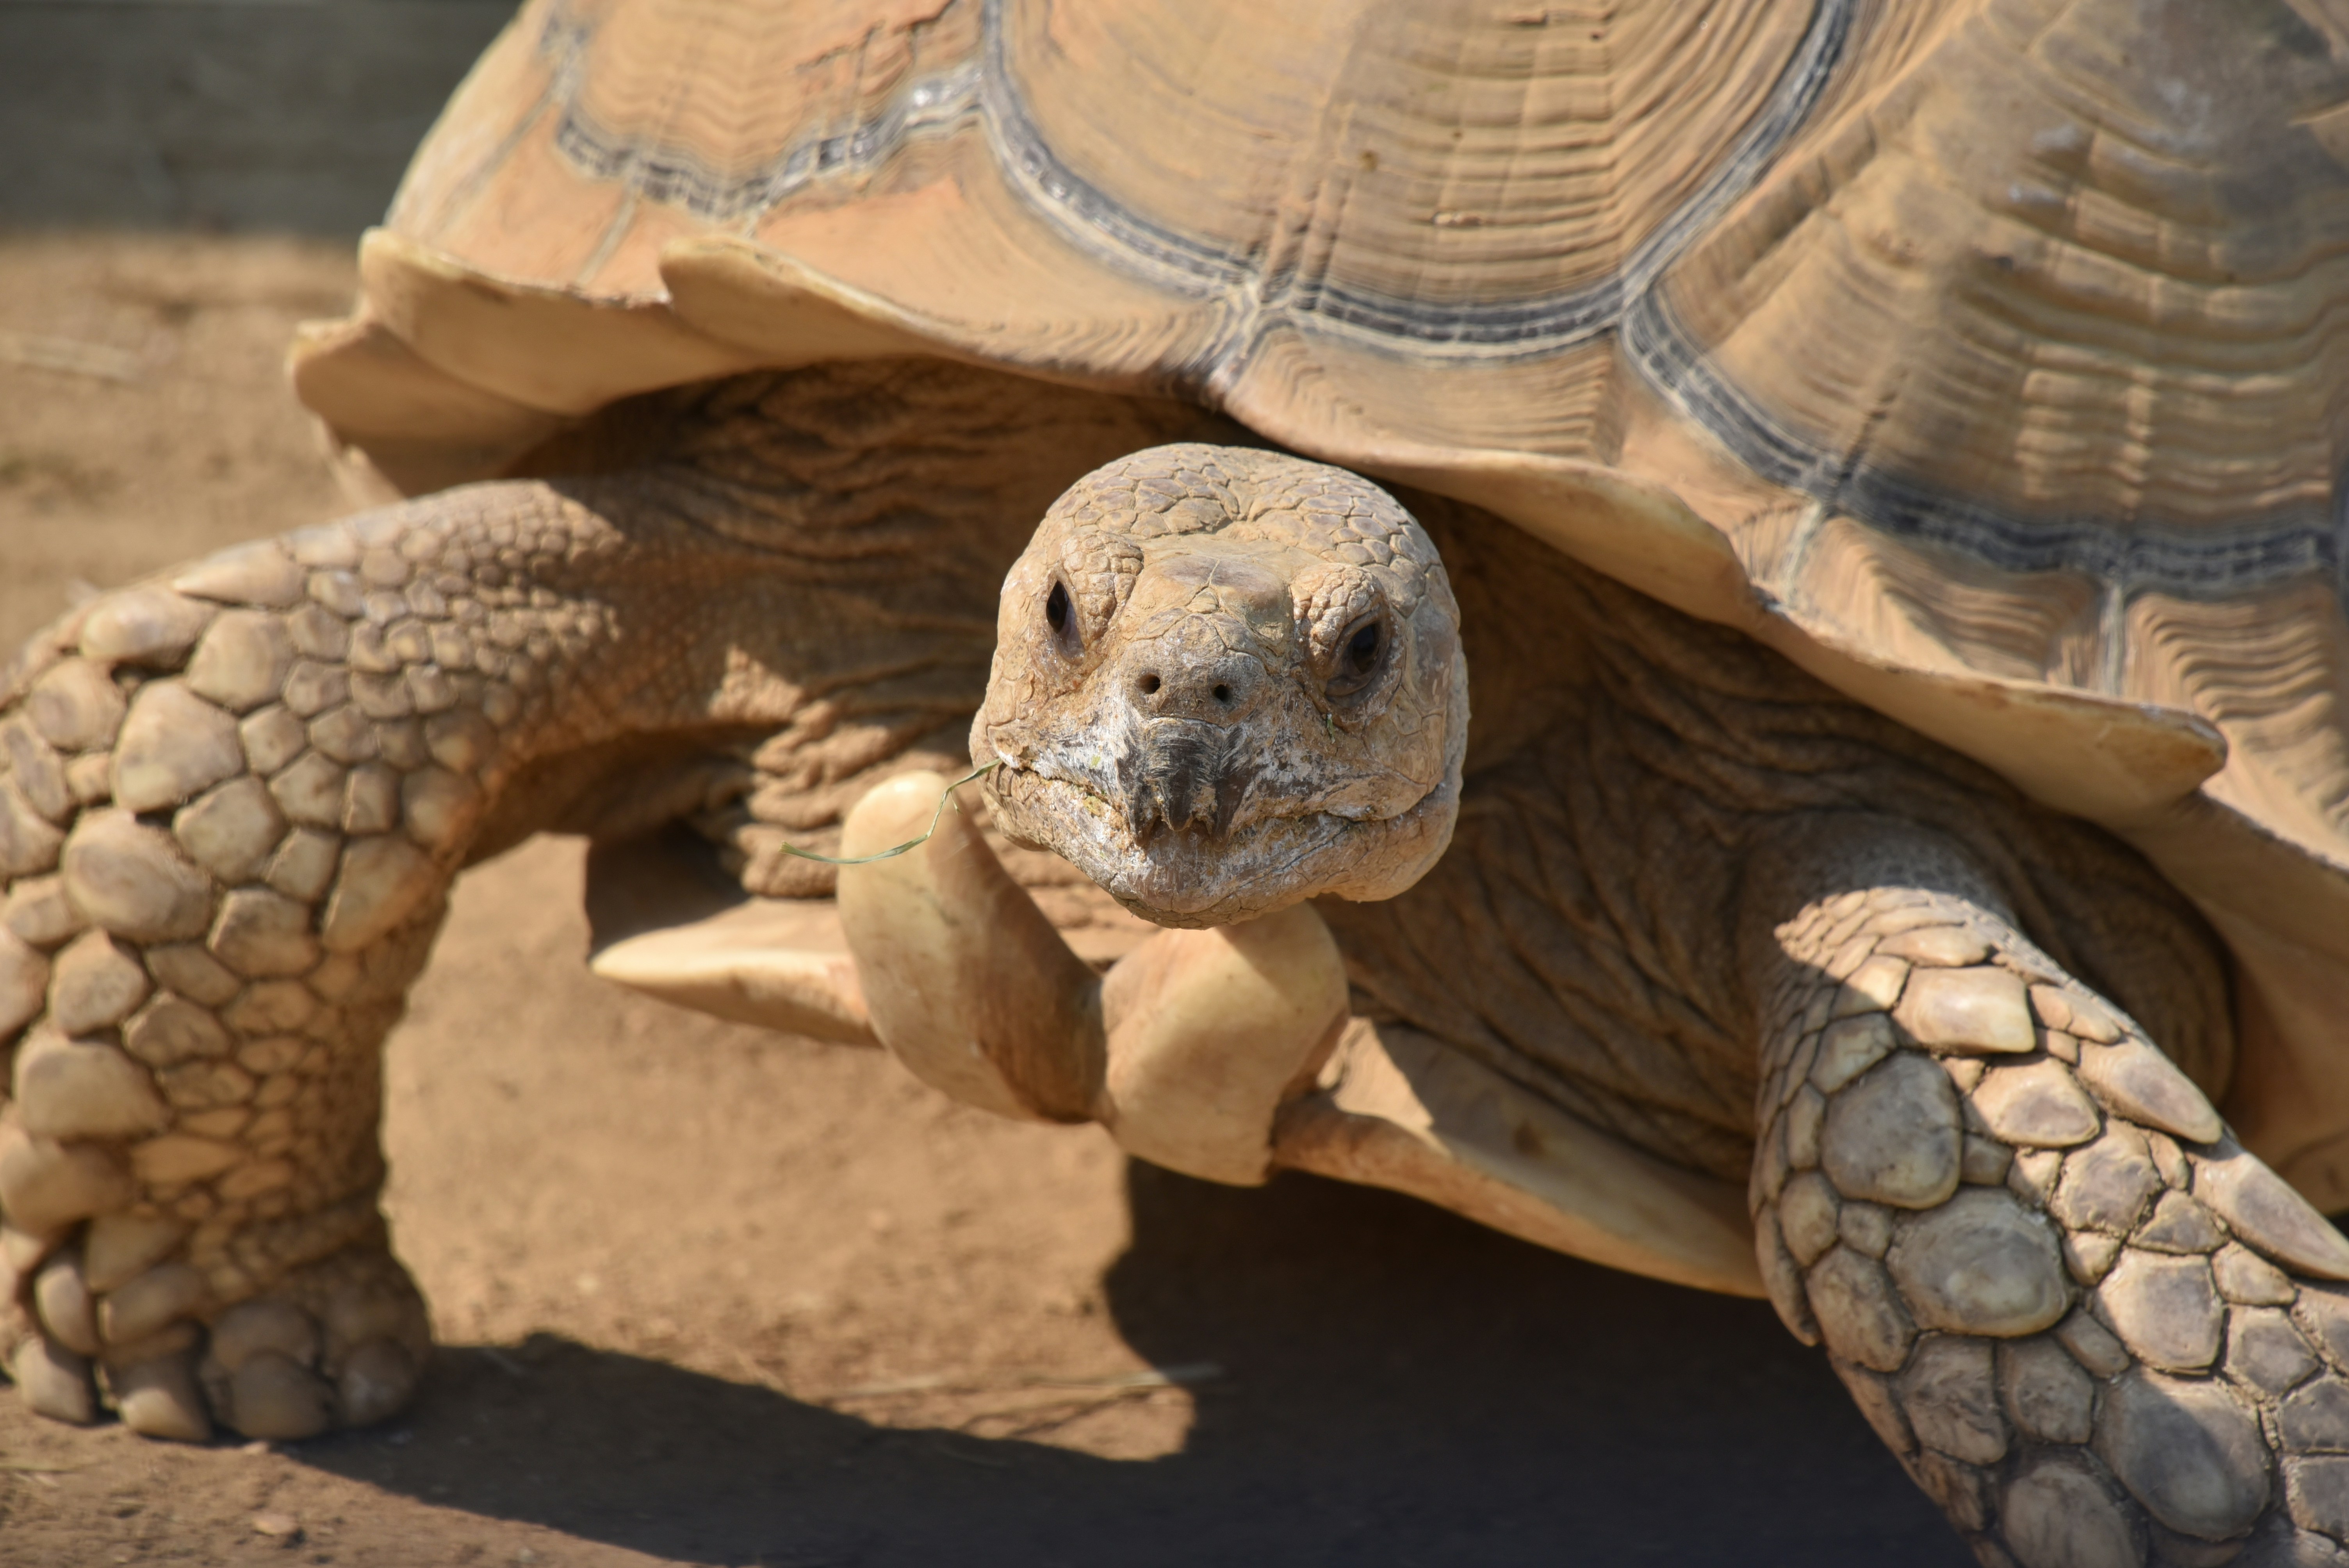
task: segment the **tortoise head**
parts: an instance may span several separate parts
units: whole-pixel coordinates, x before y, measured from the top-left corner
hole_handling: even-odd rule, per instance
[[[972,759],[1000,764],[985,784],[997,821],[1013,839],[1066,858],[1134,913],[1164,925],[1198,927],[1245,921],[1319,894],[1377,901],[1408,889],[1444,850],[1456,815],[1468,719],[1467,681],[1454,598],[1430,538],[1392,496],[1347,471],[1267,451],[1185,444],[1142,450],[1090,473],[1057,500],[1005,582],[988,696],[973,725]]]

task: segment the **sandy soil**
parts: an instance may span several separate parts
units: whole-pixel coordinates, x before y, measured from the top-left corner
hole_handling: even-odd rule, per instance
[[[298,1444],[179,1448],[35,1421],[0,1398],[0,1563],[1076,1564],[1961,1563],[1967,1557],[1850,1409],[1822,1360],[1788,1339],[1764,1305],[1696,1295],[1541,1253],[1400,1198],[1294,1177],[1256,1191],[1216,1188],[1126,1161],[1095,1131],[1004,1124],[945,1102],[877,1057],[712,1022],[605,988],[585,975],[579,845],[542,840],[471,874],[390,1057],[387,1133],[398,1241],[433,1304],[443,1349],[410,1416],[379,1430]],[[340,502],[275,367],[294,321],[338,308],[353,276],[343,251],[283,241],[69,238],[0,240],[0,639],[12,644],[68,600],[220,543],[327,516]]]

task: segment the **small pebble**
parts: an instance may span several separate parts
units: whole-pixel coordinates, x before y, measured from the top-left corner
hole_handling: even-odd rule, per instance
[[[278,1511],[264,1511],[254,1515],[252,1521],[252,1527],[256,1533],[272,1538],[291,1540],[300,1536],[302,1530],[299,1521],[290,1514]],[[252,1445],[265,1449],[266,1444]]]

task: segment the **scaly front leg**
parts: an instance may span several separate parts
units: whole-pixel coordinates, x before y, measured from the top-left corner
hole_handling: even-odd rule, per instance
[[[0,789],[0,868],[11,880],[0,939],[0,1030],[17,1038],[0,1138],[0,1282],[11,1373],[35,1410],[73,1421],[94,1417],[93,1363],[132,1429],[152,1436],[201,1439],[215,1417],[254,1437],[293,1437],[379,1418],[406,1401],[429,1344],[424,1305],[393,1256],[378,1210],[379,1049],[442,917],[445,888],[515,760],[564,730],[562,692],[596,634],[592,606],[554,601],[531,568],[567,557],[598,523],[542,486],[484,487],[252,545],[104,599],[34,641],[0,726],[12,771]]]
[[[2048,1568],[2127,1563],[2331,1563],[2348,1529],[2349,1361],[2349,1292],[2312,1282],[2349,1278],[2349,1242],[2229,1136],[2207,1099],[2127,1016],[2034,948],[1948,843],[1921,830],[1889,827],[1859,855],[1805,848],[1759,881],[1752,945],[1764,1040],[1752,1198],[1763,1272],[1782,1317],[1806,1343],[1823,1343],[1867,1418],[1988,1563]]]
[[[1347,992],[1339,952],[1319,916],[1304,904],[1248,923],[1209,930],[1162,932],[1120,960],[1103,979],[1081,963],[990,851],[971,819],[949,805],[927,843],[895,858],[843,870],[839,907],[877,1037],[919,1078],[955,1098],[1003,1114],[1062,1121],[1100,1120],[1128,1150],[1176,1171],[1232,1183],[1260,1183],[1269,1173],[1273,1120],[1280,1104],[1303,1089],[1345,1022]],[[842,842],[847,856],[874,854],[926,831],[948,782],[934,773],[907,773],[877,787],[846,818]]]

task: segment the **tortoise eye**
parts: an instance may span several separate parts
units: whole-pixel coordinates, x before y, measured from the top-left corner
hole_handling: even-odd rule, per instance
[[[1372,617],[1350,628],[1340,643],[1334,671],[1328,684],[1327,692],[1333,697],[1351,696],[1368,687],[1381,667],[1388,642],[1382,619]]]
[[[1045,602],[1045,618],[1056,638],[1066,638],[1069,633],[1071,620],[1071,607],[1069,594],[1064,584],[1055,582]]]

